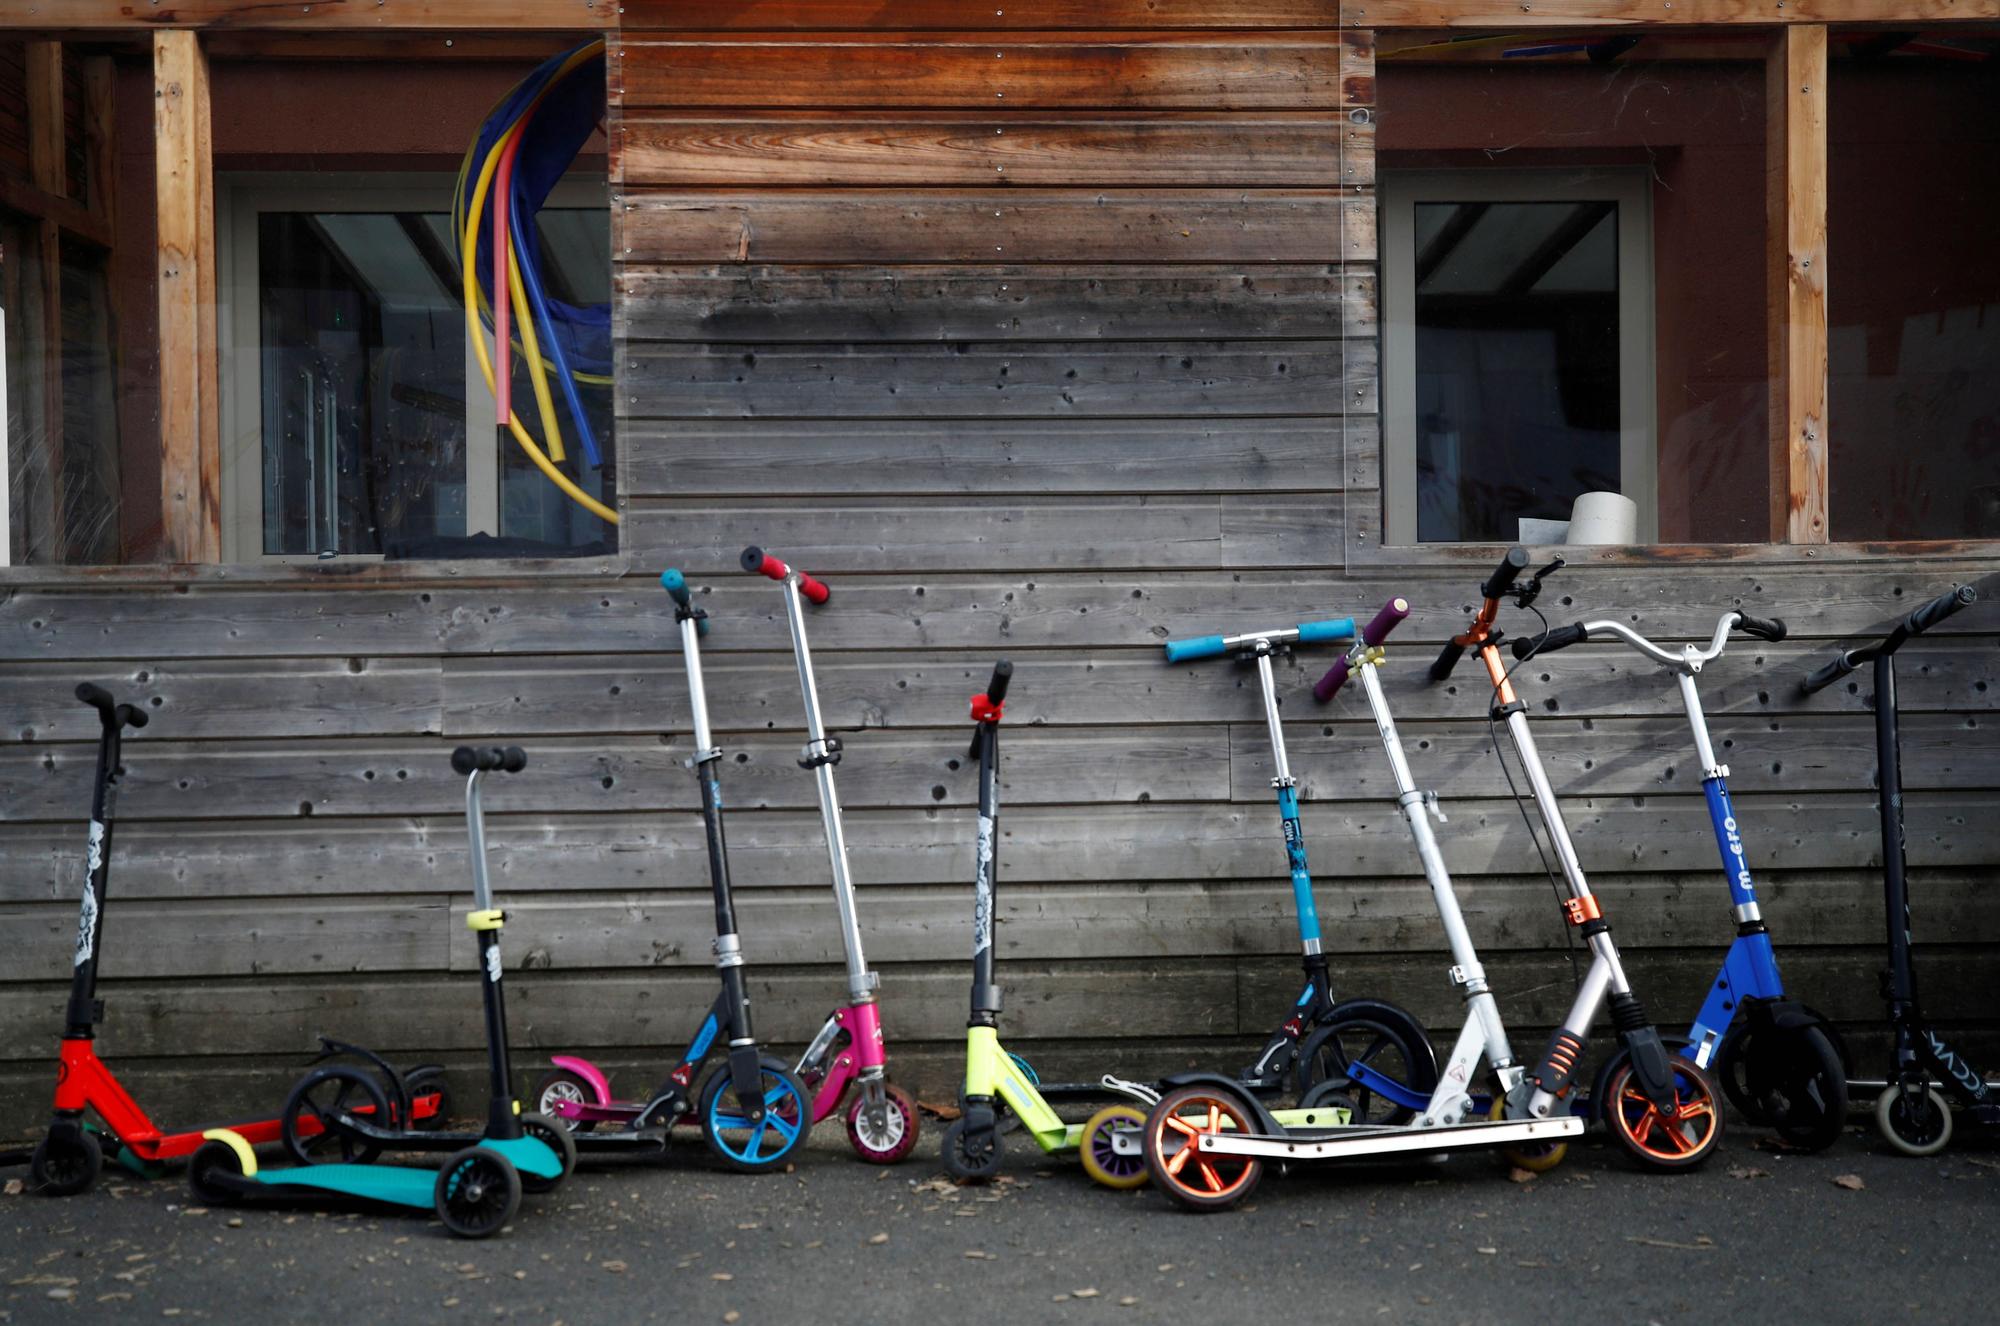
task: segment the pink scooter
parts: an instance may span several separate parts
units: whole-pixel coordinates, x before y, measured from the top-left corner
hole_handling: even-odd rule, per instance
[[[782,581],[806,711],[809,739],[799,762],[817,775],[847,964],[850,1003],[834,1009],[802,1056],[792,1074],[811,1096],[810,1113],[814,1124],[846,1108],[846,1132],[859,1157],[872,1163],[893,1164],[908,1155],[918,1140],[919,1116],[913,1097],[886,1079],[886,1051],[874,993],[880,978],[865,965],[832,771],[840,756],[840,741],[824,733],[804,628],[802,599],[824,604],[831,592],[822,582],[752,548],[744,553],[744,567]],[[639,1107],[614,1100],[607,1076],[586,1058],[558,1055],[538,1094],[538,1107],[550,1116],[571,1121],[583,1150],[591,1150],[589,1132],[601,1122],[628,1129]],[[678,1081],[700,1063],[717,1031],[717,1018],[709,1017],[672,1075]],[[691,698],[701,721],[696,743],[706,749],[706,699],[698,669],[690,669]],[[699,612],[688,605],[684,584],[669,584],[685,615]],[[710,844],[712,855],[722,853],[718,840]]]

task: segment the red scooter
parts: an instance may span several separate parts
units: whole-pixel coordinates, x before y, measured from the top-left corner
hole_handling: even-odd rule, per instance
[[[201,1147],[208,1126],[165,1131],[147,1116],[95,1050],[95,1028],[105,1015],[96,987],[109,869],[113,817],[121,769],[122,730],[145,728],[148,715],[131,704],[119,704],[102,688],[86,682],[77,688],[77,698],[97,710],[101,726],[86,853],[87,875],[73,957],[72,987],[62,1036],[53,1115],[47,1134],[32,1150],[0,1153],[0,1163],[30,1161],[34,1187],[57,1197],[88,1191],[101,1172],[107,1139],[116,1160],[144,1175],[157,1163],[188,1156]],[[433,1127],[440,1123],[445,1100],[441,1065],[424,1065],[400,1075],[378,1056],[351,1044],[322,1039],[322,1059],[352,1054],[374,1065],[381,1081],[357,1074],[346,1083],[360,1097],[349,1109]],[[279,1118],[225,1124],[253,1146],[280,1138]],[[309,1134],[318,1132],[316,1120],[306,1115],[296,1125]],[[95,1111],[103,1127],[85,1124],[86,1113]]]

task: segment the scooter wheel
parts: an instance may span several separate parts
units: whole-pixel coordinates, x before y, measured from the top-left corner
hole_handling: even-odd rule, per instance
[[[969,1132],[965,1118],[959,1118],[946,1129],[941,1142],[941,1160],[950,1176],[961,1181],[982,1182],[996,1175],[1001,1168],[1002,1147],[997,1128],[986,1128],[976,1134]]]
[[[190,1193],[197,1201],[210,1206],[236,1205],[242,1197],[226,1180],[244,1178],[243,1164],[234,1147],[221,1140],[208,1140],[191,1155],[187,1171],[187,1180]]]
[[[519,1172],[502,1154],[482,1147],[472,1147],[454,1154],[439,1173],[434,1185],[434,1210],[449,1231],[462,1238],[487,1238],[499,1232],[517,1213],[523,1192]]]
[[[1927,1088],[1921,1097],[1909,1095],[1900,1085],[1892,1085],[1878,1098],[1875,1110],[1876,1123],[1883,1137],[1898,1151],[1907,1156],[1922,1157],[1936,1154],[1946,1147],[1953,1133],[1953,1116],[1948,1100],[1936,1088]]]
[[[1756,1062],[1758,1051],[1753,1047],[1748,1023],[1740,1019],[1725,1034],[1710,1065],[1729,1103],[1745,1121],[1757,1126],[1769,1126],[1772,1121],[1764,1103],[1763,1094],[1750,1080],[1752,1065]]]
[[[404,1080],[404,1096],[410,1103],[412,1116],[407,1124],[418,1131],[441,1131],[449,1125],[452,1116],[453,1098],[442,1067],[430,1066],[411,1072]],[[419,1116],[415,1108],[418,1097],[436,1096],[436,1106],[430,1114]]]
[[[1722,1137],[1722,1120],[1717,1090],[1703,1069],[1676,1055],[1671,1060],[1675,1092],[1672,1108],[1664,1111],[1647,1097],[1635,1080],[1629,1058],[1619,1063],[1607,1081],[1605,1096],[1598,1103],[1598,1110],[1612,1136],[1634,1161],[1646,1168],[1662,1172],[1685,1170],[1700,1166],[1713,1152]]]
[[[568,1070],[555,1070],[543,1077],[535,1092],[535,1111],[576,1132],[587,1132],[595,1128],[595,1121],[567,1119],[558,1107],[563,1104],[581,1105],[599,1103],[595,1087],[578,1074]]]
[[[559,1122],[539,1113],[528,1112],[520,1115],[520,1123],[524,1136],[540,1141],[554,1151],[562,1167],[556,1177],[548,1179],[517,1168],[523,1192],[533,1195],[547,1193],[560,1186],[574,1171],[578,1154],[576,1144],[568,1129]]]
[[[1299,1047],[1297,1074],[1300,1100],[1321,1083],[1329,1083],[1355,1104],[1354,1123],[1395,1126],[1409,1122],[1415,1115],[1412,1110],[1352,1081],[1351,1067],[1359,1062],[1426,1099],[1437,1085],[1429,1043],[1412,1042],[1412,1031],[1378,1018],[1344,1017],[1315,1030]]]
[[[886,1104],[883,1122],[879,1126],[870,1120],[865,1092],[856,1091],[846,1114],[846,1132],[858,1157],[870,1163],[887,1165],[900,1162],[915,1148],[920,1129],[920,1118],[914,1098],[900,1087],[885,1084]]]
[[[346,1130],[339,1122],[340,1116],[360,1115],[383,1129],[396,1128],[387,1099],[373,1075],[345,1065],[330,1065],[310,1072],[294,1085],[283,1105],[280,1130],[285,1149],[298,1164],[305,1165],[333,1162],[363,1164],[372,1163],[382,1152],[381,1144]]]
[[[1848,1106],[1845,1070],[1834,1042],[1817,1026],[1807,1025],[1782,1032],[1775,1044],[1758,1043],[1755,1048],[1762,1062],[1750,1072],[1750,1081],[1763,1089],[1759,1093],[1773,1128],[1785,1143],[1805,1151],[1821,1151],[1838,1140],[1845,1126]]]
[[[1200,1137],[1254,1131],[1251,1113],[1234,1094],[1201,1084],[1172,1090],[1151,1109],[1142,1137],[1142,1147],[1150,1177],[1173,1201],[1187,1209],[1203,1212],[1225,1209],[1241,1201],[1253,1191],[1262,1175],[1262,1161],[1248,1156],[1206,1155],[1198,1149]]]
[[[1502,1153],[1511,1165],[1535,1174],[1547,1173],[1558,1167],[1567,1156],[1568,1142],[1557,1142],[1533,1146],[1504,1147]],[[1488,1113],[1489,1120],[1505,1119],[1507,1100],[1505,1094],[1496,1093]]]
[[[83,1193],[92,1187],[101,1173],[103,1162],[102,1150],[94,1135],[77,1127],[72,1131],[52,1133],[37,1144],[32,1153],[30,1175],[33,1186],[49,1196],[68,1196]]]
[[[1146,1113],[1134,1106],[1115,1103],[1101,1109],[1091,1116],[1085,1126],[1080,1148],[1081,1163],[1087,1175],[1100,1185],[1117,1190],[1132,1190],[1146,1185],[1148,1177],[1141,1139],[1145,1129]],[[1122,1152],[1117,1144],[1122,1136],[1129,1144]]]
[[[732,1079],[726,1063],[711,1073],[703,1087],[698,1110],[704,1137],[713,1152],[732,1168],[747,1172],[761,1172],[784,1161],[807,1138],[812,1120],[809,1095],[788,1066],[767,1057],[761,1062],[762,1118],[753,1122],[731,1085]]]

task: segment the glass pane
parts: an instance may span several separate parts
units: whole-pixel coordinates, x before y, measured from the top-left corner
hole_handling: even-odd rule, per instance
[[[64,428],[61,456],[65,562],[71,564],[110,564],[121,560],[122,506],[119,427],[110,293],[104,256],[63,246],[60,277],[62,308],[61,392]]]
[[[404,542],[466,533],[465,331],[451,257],[424,216],[410,214],[270,213],[259,216],[263,473],[263,550],[268,554],[378,554]]]
[[[1830,536],[1836,540],[2000,538],[2000,261],[1995,258],[1993,219],[2000,207],[2000,69],[1992,36],[1963,38],[1872,32],[1838,33],[1829,95]]]
[[[1608,199],[1558,202],[1425,202],[1414,208],[1417,534],[1420,541],[1511,541],[1521,536],[1522,517],[1565,521],[1581,492],[1620,489],[1620,396],[1616,203]]]

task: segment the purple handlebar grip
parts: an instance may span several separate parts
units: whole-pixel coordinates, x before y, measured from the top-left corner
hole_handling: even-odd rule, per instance
[[[1407,600],[1399,596],[1389,600],[1363,630],[1361,639],[1364,646],[1372,648],[1381,644],[1395,627],[1409,615],[1410,609]],[[1345,684],[1349,676],[1348,657],[1342,656],[1313,687],[1315,698],[1322,703],[1329,701]]]

